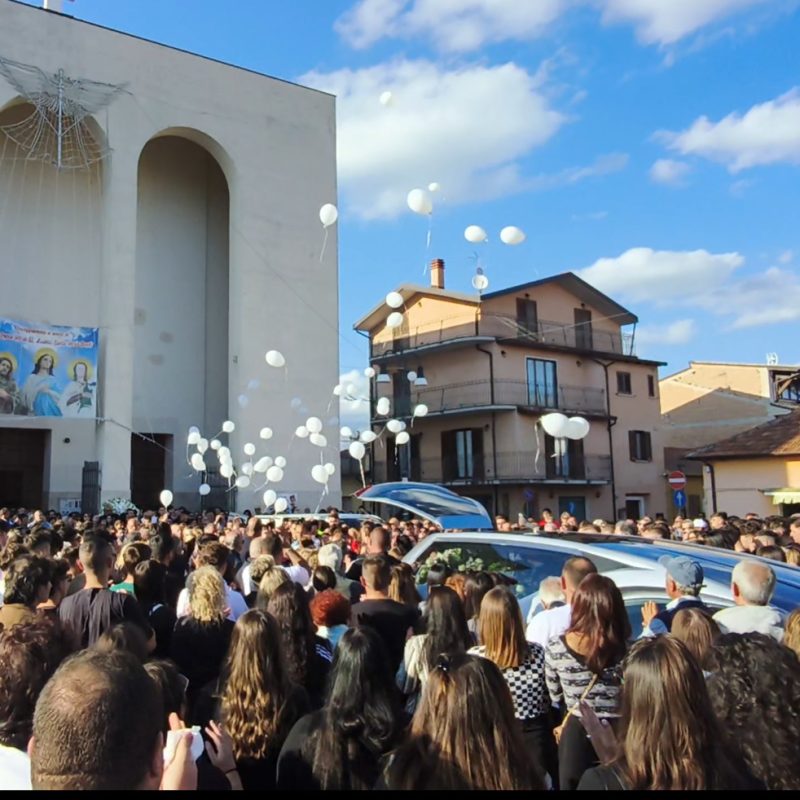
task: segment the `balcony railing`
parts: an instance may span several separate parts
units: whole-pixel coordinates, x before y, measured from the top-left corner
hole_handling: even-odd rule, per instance
[[[528,386],[525,381],[499,380],[494,382],[494,396],[492,396],[492,383],[488,380],[427,387],[414,392],[414,402],[427,404],[430,413],[454,412],[460,409],[496,406],[511,406],[541,410],[556,410],[573,413],[598,415],[607,413],[605,389],[566,385],[555,386],[549,391]]]
[[[574,325],[544,320],[540,320],[533,326],[526,325],[512,315],[489,313],[473,319],[462,317],[445,319],[411,328],[406,323],[396,330],[392,340],[371,343],[371,357],[375,358],[471,337],[489,337],[501,340],[561,347],[635,357],[633,338],[630,334],[597,329],[591,325]]]
[[[461,458],[445,455],[440,458],[411,459],[409,475],[402,475],[398,464],[379,461],[374,466],[374,481],[399,480],[404,477],[414,481],[443,484],[465,485],[501,482],[532,482],[551,481],[604,483],[611,481],[611,461],[609,456],[593,455],[554,457],[541,452],[537,460],[535,452],[499,452],[494,459],[491,454],[477,454],[469,458]]]

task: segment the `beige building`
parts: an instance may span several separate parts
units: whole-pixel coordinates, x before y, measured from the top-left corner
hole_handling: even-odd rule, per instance
[[[754,513],[763,518],[770,515],[788,516],[800,512],[800,410],[796,410],[690,453],[687,457],[706,465],[706,507],[713,511],[718,510],[743,517],[746,513]]]
[[[295,494],[299,507],[315,507],[320,494],[309,473],[320,452],[287,451],[298,420],[289,403],[298,396],[333,429],[338,427],[313,400],[328,397],[338,378],[338,279],[335,229],[320,264],[323,233],[318,215],[321,204],[336,201],[335,100],[332,96],[9,0],[0,0],[0,57],[10,67],[0,79],[0,318],[100,329],[96,418],[84,420],[39,416],[0,416],[0,504],[54,507],[120,496],[152,508],[162,488],[172,489],[176,503],[199,508],[199,477],[185,462],[187,429],[196,424],[209,440],[229,417],[237,423],[235,433],[221,438],[240,465],[244,443],[254,442],[272,456],[289,455],[283,481],[273,487],[281,494]],[[79,117],[68,101],[63,122],[64,151],[33,159],[28,148],[36,146],[36,97],[22,93],[7,76],[30,82],[32,75],[92,104],[108,92],[109,99],[97,113]],[[287,371],[267,368],[264,353],[271,348],[283,352]],[[258,507],[262,494],[239,490],[238,509]],[[218,482],[205,504],[228,503],[227,484]],[[41,130],[52,145],[57,126],[53,110]],[[330,503],[340,504],[339,471],[330,481]],[[264,425],[276,434],[266,447],[258,438]],[[326,460],[337,461],[338,437],[332,437]],[[85,144],[88,166],[78,164]]]
[[[547,507],[554,512],[569,511],[580,519],[638,516],[663,510],[663,445],[659,436],[658,362],[640,360],[634,355],[633,336],[623,330],[638,323],[636,316],[573,274],[567,273],[479,296],[445,290],[444,261],[431,264],[431,286],[401,285],[397,290],[404,299],[402,327],[387,328],[388,305],[377,305],[354,326],[370,336],[371,365],[380,372],[372,387],[373,430],[379,431],[386,420],[376,414],[377,401],[385,395],[392,399],[392,416],[407,420],[411,443],[395,448],[391,435],[373,447],[373,481],[408,479],[439,483],[479,500],[494,514],[537,516]],[[589,434],[581,441],[553,440],[536,423],[549,410],[582,416],[590,422]],[[412,409],[421,402],[429,408],[428,415],[411,421]]]
[[[704,489],[704,468],[700,462],[685,457],[689,452],[743,432],[785,413],[800,402],[800,367],[796,365],[733,363],[692,361],[688,368],[662,379],[659,387],[661,402],[663,441],[665,449],[665,466],[668,471],[679,469],[686,473],[688,480],[687,490],[688,513],[694,517],[701,510],[709,512],[710,488]],[[667,489],[667,502],[672,503],[671,492]]]

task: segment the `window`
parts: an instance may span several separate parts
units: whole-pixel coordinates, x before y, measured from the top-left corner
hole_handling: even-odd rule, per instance
[[[655,377],[652,375],[648,375],[647,378],[648,390],[648,394],[651,398],[656,396],[655,387]]]
[[[622,372],[618,371],[616,374],[617,380],[617,393],[624,395],[632,395],[632,387],[631,374],[628,372]]]
[[[516,303],[516,315],[517,323],[521,330],[520,334],[524,336],[531,335],[531,338],[538,333],[538,314],[536,301],[528,299],[517,298]]]
[[[545,439],[545,471],[547,480],[559,478],[584,480],[585,476],[585,467],[583,445],[583,440],[571,440],[563,438],[556,439],[546,434]]]
[[[652,461],[651,436],[649,432],[643,431],[629,431],[629,437],[630,459],[633,461],[642,461],[647,462]]]
[[[392,384],[393,394],[392,410],[394,416],[398,418],[407,417],[411,415],[411,383],[407,378],[407,372],[394,372]]]
[[[527,365],[528,405],[540,408],[558,408],[557,365],[555,361],[527,358]]]
[[[591,311],[577,307],[574,311],[575,335],[575,347],[579,349],[589,350],[593,350],[592,323],[592,318]]]
[[[445,481],[451,481],[483,478],[483,430],[479,428],[443,432],[441,435],[443,476]]]

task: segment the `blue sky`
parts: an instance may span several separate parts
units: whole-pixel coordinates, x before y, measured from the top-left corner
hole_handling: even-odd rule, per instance
[[[366,367],[365,341],[351,330],[353,322],[400,282],[424,282],[423,263],[434,256],[446,259],[448,288],[470,291],[477,249],[493,290],[567,270],[577,271],[639,315],[639,355],[669,362],[664,374],[683,368],[690,359],[764,362],[767,352],[777,352],[784,363],[799,361],[793,328],[800,316],[800,4],[795,0],[290,0],[194,0],[78,0],[65,6],[74,16],[279,77],[336,91],[339,96],[341,371]],[[426,249],[427,222],[404,207],[407,191],[437,180],[431,249]],[[524,229],[528,241],[514,249],[500,244],[498,232],[508,224]],[[463,229],[472,223],[486,228],[490,241],[477,247],[464,241]],[[383,91],[393,91],[393,105],[384,108],[377,99]]]

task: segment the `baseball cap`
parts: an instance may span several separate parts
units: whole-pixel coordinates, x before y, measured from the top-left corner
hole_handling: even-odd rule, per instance
[[[701,518],[693,519],[693,527],[696,529],[705,529],[709,527],[707,521]]]
[[[658,558],[658,563],[665,567],[671,578],[680,586],[691,588],[702,587],[704,576],[703,570],[700,564],[687,556],[682,556],[673,557],[665,555]]]

